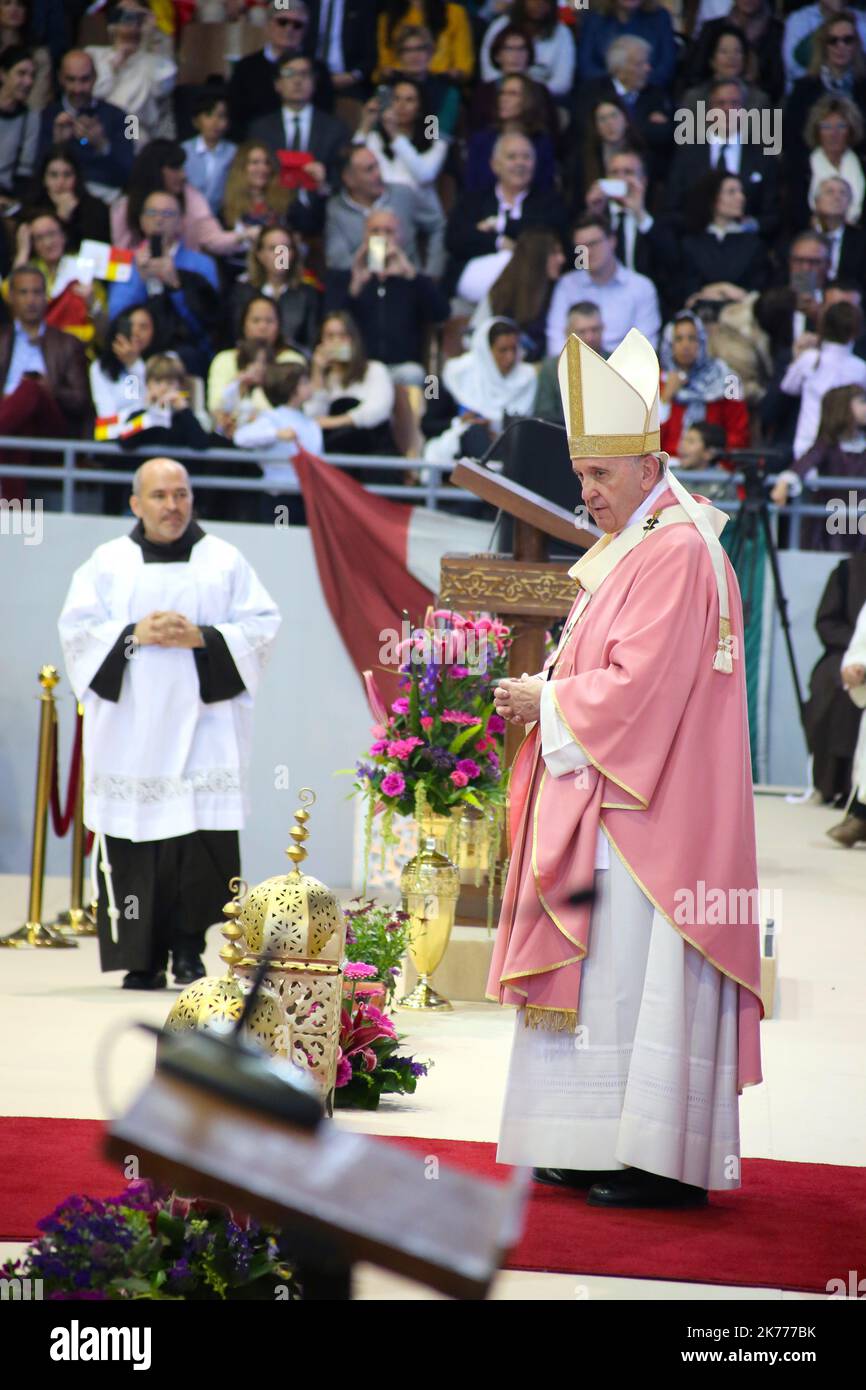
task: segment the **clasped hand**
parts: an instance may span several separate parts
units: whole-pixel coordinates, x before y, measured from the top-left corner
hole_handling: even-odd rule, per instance
[[[204,646],[204,640],[200,628],[181,614],[171,611],[154,611],[136,624],[133,635],[140,645],[157,645],[174,648],[199,648]]]
[[[509,678],[501,681],[494,691],[494,701],[496,713],[509,722],[527,724],[539,719],[540,711],[540,700],[544,682],[536,677],[531,677],[525,673],[518,679]]]

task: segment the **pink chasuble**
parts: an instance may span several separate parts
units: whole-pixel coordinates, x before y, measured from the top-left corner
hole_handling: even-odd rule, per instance
[[[648,529],[639,521],[643,536],[596,587],[558,654],[552,676],[557,713],[589,761],[577,776],[551,777],[541,756],[540,725],[533,725],[516,756],[511,775],[509,825],[512,853],[488,984],[489,997],[523,1008],[528,1026],[573,1030],[579,1022],[581,963],[588,953],[591,909],[568,907],[568,894],[592,883],[599,825],[642,892],[690,945],[739,985],[738,1089],[761,1082],[759,1027],[761,1015],[757,868],[739,588],[725,556],[735,657],[732,675],[713,669],[719,634],[719,595],[707,547],[695,526],[687,522]],[[668,491],[658,500],[660,510],[677,504]]]

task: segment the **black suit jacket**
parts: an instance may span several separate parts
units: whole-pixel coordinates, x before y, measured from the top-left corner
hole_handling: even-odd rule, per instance
[[[673,141],[672,104],[668,93],[659,85],[648,85],[639,94],[630,111],[631,119],[651,149],[667,148]],[[620,101],[612,78],[605,77],[590,80],[579,85],[575,102],[575,120],[580,123],[577,127],[582,133],[592,110],[600,101],[613,99]],[[668,118],[665,123],[650,121],[649,117],[655,113],[664,115]]]
[[[231,119],[231,139],[244,142],[251,123],[261,117],[280,110],[281,103],[275,84],[278,73],[278,64],[270,62],[262,49],[238,61],[233,68],[228,88],[228,100]],[[334,92],[329,73],[324,64],[315,59],[316,83],[312,100],[317,109],[328,111],[333,109]]]
[[[836,272],[836,279],[853,281],[866,292],[866,231],[860,226],[846,226],[843,232],[838,266]],[[792,237],[788,237],[781,241],[774,250],[779,268],[773,283],[783,285],[788,283],[788,259]],[[797,231],[812,230],[811,221],[802,221]]]
[[[479,231],[476,224],[497,215],[498,205],[495,191],[462,195],[456,203],[449,217],[446,233],[446,246],[457,266],[461,267],[473,257],[493,253],[496,249],[496,233]],[[507,219],[503,235],[515,240],[527,227],[548,227],[564,239],[567,232],[567,219],[564,205],[557,194],[529,192],[523,203],[519,220]]]
[[[309,150],[326,168],[331,191],[335,191],[339,185],[339,160],[341,153],[350,140],[349,131],[342,121],[331,115],[314,109],[311,124]],[[250,125],[249,138],[263,142],[272,152],[287,149],[282,113],[280,109],[256,120]]]
[[[376,20],[371,11],[375,9],[368,0],[345,0],[341,35],[343,56],[346,72],[360,73],[360,82],[367,84],[377,63]],[[307,0],[310,19],[307,31],[306,51],[311,55],[316,52],[322,0]]]
[[[780,209],[778,203],[780,155],[765,155],[761,147],[745,143],[741,147],[740,174],[746,198],[746,213],[757,220],[761,234],[768,241],[773,239],[780,225]],[[709,144],[681,145],[673,158],[667,183],[666,214],[680,235],[684,229],[684,208],[688,197],[696,185],[712,168]]]
[[[102,124],[109,146],[105,153],[99,154],[89,145],[83,146],[73,139],[72,146],[86,181],[104,184],[112,188],[122,188],[127,182],[135,154],[134,142],[126,138],[126,112],[111,103],[101,100],[94,100],[93,105],[95,115]],[[42,110],[37,157],[41,158],[53,143],[53,131],[54,121],[64,108],[61,101],[55,101]]]
[[[41,346],[46,369],[45,384],[69,422],[70,434],[79,435],[84,425],[92,416],[92,404],[86,355],[81,344],[73,335],[46,325],[41,342]],[[0,395],[5,393],[5,384],[12,358],[15,326],[11,324],[0,329]]]

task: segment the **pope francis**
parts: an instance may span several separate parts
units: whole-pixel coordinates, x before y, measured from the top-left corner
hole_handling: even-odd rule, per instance
[[[739,590],[718,538],[727,518],[703,500],[692,498],[669,472],[658,435],[659,368],[650,342],[633,329],[607,362],[572,335],[560,357],[559,376],[572,461],[588,510],[605,535],[570,571],[579,587],[557,651],[540,677],[503,680],[494,693],[499,714],[529,726],[512,768],[509,819],[511,861],[488,987],[490,997],[518,1008],[498,1152],[501,1162],[534,1166],[536,1180],[586,1191],[589,1204],[621,1207],[702,1206],[710,1189],[734,1189],[740,1182],[738,1093],[761,1080],[759,1034],[761,1013],[757,872]],[[594,882],[593,908],[569,905],[574,890]]]

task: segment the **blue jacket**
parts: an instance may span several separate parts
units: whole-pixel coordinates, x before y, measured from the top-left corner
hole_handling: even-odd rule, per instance
[[[96,182],[112,188],[123,188],[128,180],[136,150],[136,141],[126,138],[126,114],[121,108],[102,100],[94,100],[94,113],[102,124],[109,143],[109,150],[104,154],[97,154],[91,146],[74,141],[73,146],[82,168],[85,182]],[[36,158],[41,157],[53,143],[53,125],[57,116],[63,110],[62,101],[54,101],[42,111]]]
[[[667,87],[673,78],[676,61],[676,46],[670,13],[664,8],[648,12],[639,10],[625,23],[621,23],[614,16],[608,17],[589,10],[584,16],[578,50],[578,73],[582,80],[608,76],[605,56],[610,44],[616,39],[625,35],[643,38],[652,47],[650,83]]]
[[[135,306],[147,303],[149,296],[147,286],[139,271],[137,264],[133,263],[131,279],[126,282],[116,282],[109,288],[108,311],[111,318]],[[219,278],[216,265],[212,257],[202,252],[192,251],[181,243],[174,257],[177,270],[194,272],[205,279],[215,291],[219,292]],[[205,331],[187,303],[182,285],[178,290],[169,292],[169,297],[174,308],[194,332],[201,333]]]
[[[219,216],[222,206],[227,175],[238,146],[231,141],[223,140],[217,146],[214,152],[216,158],[213,170],[209,177],[205,157],[197,152],[198,135],[181,143],[186,155],[185,170],[189,183],[203,194],[215,216]]]

